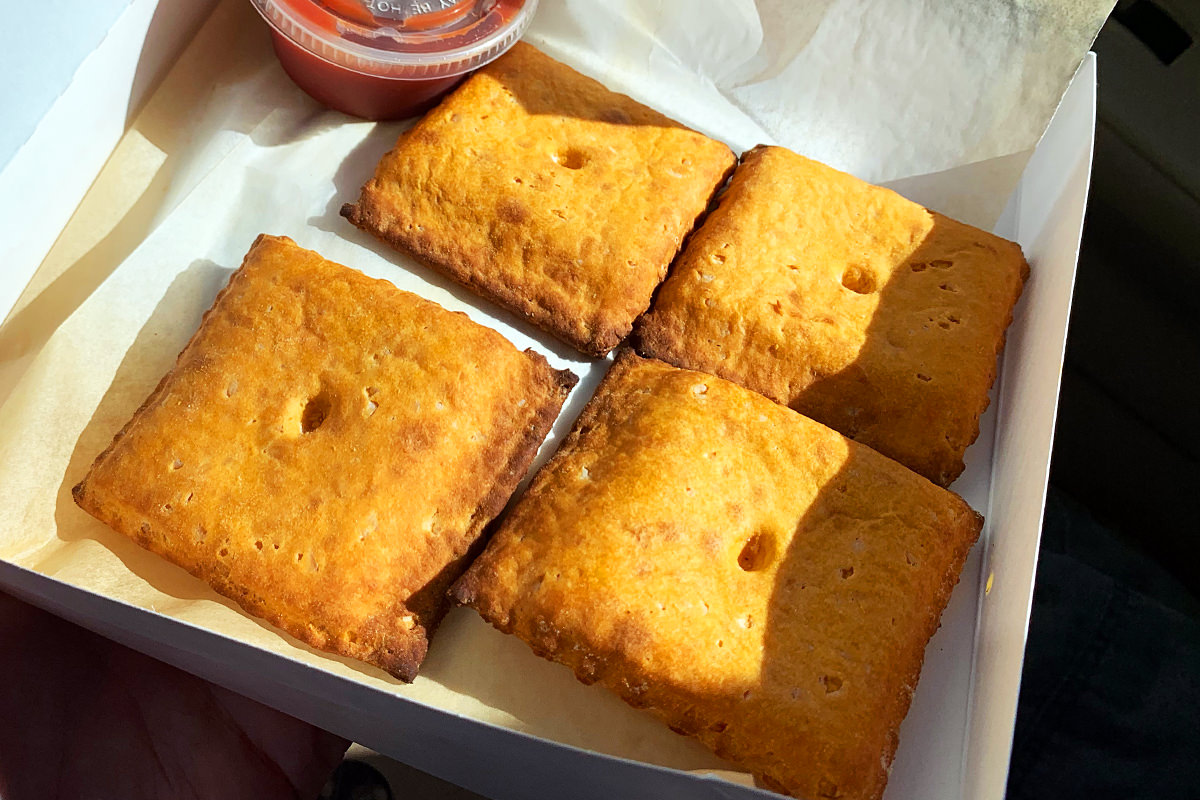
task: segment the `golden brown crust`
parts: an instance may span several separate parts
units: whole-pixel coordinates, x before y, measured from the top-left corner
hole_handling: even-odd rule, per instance
[[[694,235],[635,332],[639,352],[680,366],[710,372],[761,392],[878,450],[944,486],[963,472],[963,453],[978,435],[978,419],[986,408],[1004,335],[1029,269],[1016,244],[930,211],[896,194],[777,147],[760,147],[746,153],[718,207]]]
[[[393,286],[323,259],[284,238],[260,236],[174,365],[72,492],[79,506],[133,540],[193,573],[244,608],[313,646],[371,663],[406,681],[414,679],[432,633],[447,609],[446,588],[465,567],[485,528],[516,488],[575,380],[531,351],[519,352],[498,334]]]
[[[347,204],[341,212],[353,223],[494,302],[512,310],[589,355],[603,355],[627,336],[636,317],[644,311],[679,247],[736,161],[730,149],[586,77],[520,42],[509,53],[478,72],[402,137],[383,159],[356,204]]]
[[[647,360],[624,351],[563,444],[501,524],[486,549],[450,590],[456,601],[472,606],[497,629],[518,635],[540,655],[569,666],[582,682],[602,684],[781,790],[802,797],[879,798],[925,651],[983,520],[959,498],[872,450],[769,400],[721,379]]]

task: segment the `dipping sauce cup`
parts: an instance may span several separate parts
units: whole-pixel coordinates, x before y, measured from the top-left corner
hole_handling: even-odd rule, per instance
[[[276,54],[285,71],[299,87],[325,106],[367,119],[398,119],[416,115],[432,106],[470,72],[501,56],[523,35],[536,10],[537,0],[250,0],[270,26]]]

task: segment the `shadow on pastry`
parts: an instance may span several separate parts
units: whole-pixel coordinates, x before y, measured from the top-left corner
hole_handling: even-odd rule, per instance
[[[709,372],[755,390],[893,458],[944,487],[963,472],[963,453],[976,438],[996,371],[997,356],[1028,269],[1018,245],[931,211],[892,193],[774,146],[748,151],[718,206],[694,235],[657,293],[652,310],[640,319],[634,333],[639,352],[687,368]]]

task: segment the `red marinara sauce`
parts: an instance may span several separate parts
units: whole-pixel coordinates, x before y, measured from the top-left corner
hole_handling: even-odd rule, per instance
[[[534,14],[539,0],[250,0],[271,27],[274,48],[283,68],[298,86],[324,105],[366,119],[400,119],[425,111],[469,73],[502,55],[522,36]]]

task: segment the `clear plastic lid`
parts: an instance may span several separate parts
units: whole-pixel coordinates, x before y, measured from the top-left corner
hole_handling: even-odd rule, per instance
[[[330,62],[366,74],[415,80],[457,76],[489,63],[510,48],[523,35],[536,10],[539,0],[250,0],[260,13],[277,31],[305,49]]]

